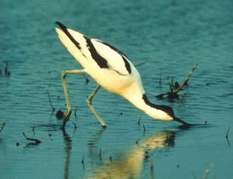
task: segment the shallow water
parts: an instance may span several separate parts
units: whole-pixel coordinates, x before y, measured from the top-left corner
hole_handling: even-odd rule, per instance
[[[144,142],[150,137],[158,137],[160,133],[166,134],[175,133],[172,139],[173,145],[168,145],[166,139],[161,147],[150,149],[145,160],[137,160],[139,166],[134,174],[128,177],[168,179],[173,178],[206,178],[221,178],[228,179],[232,178],[233,154],[232,146],[233,138],[232,128],[233,90],[233,2],[229,0],[202,0],[179,0],[137,1],[130,0],[126,2],[122,0],[117,1],[105,0],[94,1],[88,0],[71,2],[63,0],[51,1],[18,1],[0,0],[0,69],[3,69],[5,60],[9,63],[10,77],[0,76],[0,123],[6,122],[6,126],[0,134],[0,178],[8,179],[17,178],[85,178],[89,176],[96,178],[99,172],[113,171],[112,179],[118,169],[111,169],[130,158],[138,147],[137,143]],[[163,123],[152,120],[121,98],[101,90],[96,97],[94,103],[98,111],[105,119],[108,125],[107,130],[102,130],[86,107],[85,100],[96,84],[91,81],[87,84],[84,76],[69,76],[69,87],[73,109],[78,109],[76,118],[73,112],[65,133],[59,129],[59,122],[52,113],[52,108],[49,102],[48,93],[55,109],[64,109],[64,100],[62,88],[60,81],[60,72],[65,69],[80,68],[59,42],[54,31],[54,23],[56,19],[92,37],[96,37],[108,42],[125,52],[134,64],[144,64],[137,67],[142,77],[145,88],[152,100],[156,101],[155,95],[166,91],[168,87],[168,82],[167,78],[172,76],[181,81],[195,63],[199,66],[193,77],[189,87],[177,102],[157,101],[159,103],[168,104],[173,107],[179,117],[192,123],[208,123],[202,127],[195,127],[188,130],[179,129],[177,123]],[[21,133],[25,132],[28,137],[37,138],[43,142],[38,145],[27,145],[28,142]],[[229,128],[228,141],[225,137]],[[124,171],[128,168],[128,175],[131,169],[125,166]],[[161,76],[162,84],[158,85]]]

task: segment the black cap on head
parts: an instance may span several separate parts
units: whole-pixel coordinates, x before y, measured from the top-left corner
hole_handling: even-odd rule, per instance
[[[170,116],[174,118],[175,116],[174,117],[174,112],[172,108],[170,106],[162,105],[155,105],[156,108],[165,112]]]
[[[150,102],[147,97],[146,94],[143,94],[143,99],[147,105],[148,105],[157,109],[161,110],[165,112],[170,116],[174,118],[175,116],[174,117],[174,112],[172,108],[168,106],[164,105],[157,105]]]

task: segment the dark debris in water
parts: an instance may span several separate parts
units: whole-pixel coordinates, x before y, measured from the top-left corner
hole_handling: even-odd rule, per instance
[[[89,80],[90,81],[88,77],[85,77],[85,83],[88,84],[89,84]]]
[[[179,99],[180,94],[179,93],[184,90],[184,89],[188,87],[189,83],[190,79],[191,80],[193,72],[196,70],[198,65],[196,64],[195,64],[192,69],[190,73],[187,76],[184,81],[179,83],[179,82],[174,80],[174,78],[171,78],[169,85],[169,91],[158,95],[157,94],[156,98],[161,100],[164,99],[168,99],[169,101],[173,101],[175,99]]]
[[[100,148],[99,153],[99,160],[102,161],[102,150]]]
[[[81,161],[83,168],[84,170],[85,168],[85,163],[84,156]]]
[[[74,127],[74,130],[77,130],[78,127],[76,123],[72,122],[74,123],[72,123]]]
[[[228,145],[229,147],[231,144],[229,139],[230,127],[227,128],[229,129],[227,129],[225,137]]]
[[[143,132],[144,136],[146,132],[146,128],[144,124],[143,125]]]
[[[141,118],[139,118],[137,123],[139,127],[141,124]]]
[[[7,61],[5,62],[4,63],[4,67],[0,67],[0,76],[9,77],[10,77],[11,73],[9,69],[9,66]]]
[[[148,160],[150,156],[148,151],[145,151],[144,159],[147,160]]]
[[[24,132],[22,133],[25,138],[28,142],[25,147],[34,146],[35,146],[39,145],[42,141],[38,139],[34,138],[27,137],[25,133]]]
[[[113,160],[112,156],[109,156],[109,161],[112,162]]]
[[[6,124],[5,122],[1,124],[0,129],[0,134],[2,132]]]
[[[47,92],[49,104],[51,108],[52,114],[54,113],[56,109],[55,108],[52,102],[52,100],[49,90],[47,90]]]

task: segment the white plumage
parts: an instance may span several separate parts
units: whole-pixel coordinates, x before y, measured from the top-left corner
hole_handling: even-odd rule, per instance
[[[82,71],[74,72],[76,70],[67,70],[63,74],[63,79],[65,76],[65,74],[77,74],[85,72],[89,75],[102,87],[108,91],[120,95],[126,99],[139,109],[143,111],[150,116],[155,119],[164,120],[166,121],[175,120],[187,125],[187,123],[175,117],[173,111],[170,107],[163,105],[156,105],[151,103],[147,98],[142,84],[140,75],[135,67],[131,61],[124,54],[114,47],[100,40],[87,37],[81,33],[68,28],[61,23],[57,22],[58,27],[56,29],[59,38],[64,45],[71,54],[83,68]],[[98,89],[97,89],[92,96],[89,97],[89,105],[91,105],[91,110],[101,124],[103,126],[107,126],[103,120],[97,113],[92,105],[90,100],[94,97]],[[68,93],[67,91],[66,82],[63,82],[65,93],[66,103],[69,103],[67,106],[67,114],[71,113],[70,112],[70,105]]]

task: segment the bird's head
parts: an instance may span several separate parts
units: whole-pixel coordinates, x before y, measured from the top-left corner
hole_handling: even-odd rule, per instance
[[[160,119],[162,120],[173,121],[171,120],[181,123],[183,125],[187,126],[191,126],[192,125],[182,120],[176,116],[175,115],[173,109],[171,107],[164,105],[156,105],[156,109],[160,110],[158,111],[160,112],[156,112],[160,114]]]
[[[161,120],[170,121],[174,119],[175,117],[173,109],[169,106],[163,105],[153,105],[152,107],[156,110],[156,114],[153,116],[156,120],[156,118]]]
[[[164,105],[157,105],[152,103],[147,99],[146,95],[143,95],[143,99],[146,104],[154,109],[155,110],[150,111],[149,114],[152,118],[161,120],[166,121],[173,121],[173,120],[178,122],[182,124],[183,125],[190,125],[190,124],[186,122],[175,116],[175,114],[173,110],[170,106]]]
[[[163,120],[168,121],[172,121],[172,120],[180,123],[184,126],[189,127],[192,125],[188,123],[175,116],[173,109],[171,107],[164,105],[156,105],[156,109],[160,112],[157,112],[157,114],[160,114],[160,119]]]

